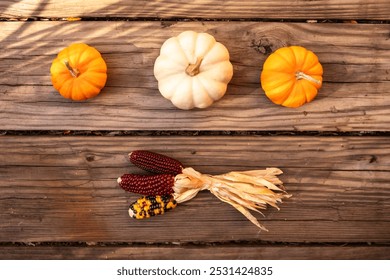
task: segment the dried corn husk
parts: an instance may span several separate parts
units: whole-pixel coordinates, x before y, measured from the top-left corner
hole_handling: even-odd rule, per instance
[[[283,198],[288,198],[292,195],[287,194],[281,182],[276,176],[282,174],[282,170],[275,168],[268,168],[264,170],[255,170],[240,172],[231,172],[220,175],[212,175],[202,174],[190,167],[183,169],[181,174],[176,175],[174,185],[174,198],[178,203],[182,203],[191,199],[196,196],[199,191],[208,190],[220,200],[230,204],[243,214],[248,219],[254,224],[261,229],[268,231],[265,227],[261,225],[255,217],[251,214],[249,210],[255,211],[261,213],[258,209],[265,209],[267,204],[279,209],[277,203],[282,201]]]

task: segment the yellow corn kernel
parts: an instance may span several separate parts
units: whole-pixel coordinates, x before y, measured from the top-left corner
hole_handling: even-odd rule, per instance
[[[141,219],[148,218],[152,216],[163,214],[168,210],[175,208],[177,204],[172,195],[164,195],[160,196],[146,196],[142,197],[130,205],[129,209],[129,213],[130,217],[137,219]]]

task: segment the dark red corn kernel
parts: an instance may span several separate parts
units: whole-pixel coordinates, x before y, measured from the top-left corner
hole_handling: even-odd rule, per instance
[[[152,152],[143,150],[136,150],[129,154],[129,159],[133,164],[142,169],[148,171],[161,174],[162,173],[167,173],[175,175],[182,173],[183,165],[178,161],[174,159],[167,156]]]
[[[144,175],[130,174],[126,174],[118,178],[118,183],[121,188],[127,191],[144,195],[162,195],[171,194],[175,191],[173,190],[174,182],[174,176],[171,174]]]

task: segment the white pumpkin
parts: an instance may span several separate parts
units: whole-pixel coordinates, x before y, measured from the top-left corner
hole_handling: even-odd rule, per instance
[[[214,37],[206,33],[199,33],[192,31],[185,31],[176,37],[172,37],[165,41],[161,48],[159,57],[156,60],[154,66],[154,74],[158,82],[158,88],[162,95],[180,109],[205,108],[211,105],[214,101],[218,100],[224,96],[227,89],[227,85],[230,81],[233,75],[233,67],[229,60],[229,53],[226,47],[220,43],[216,41]]]

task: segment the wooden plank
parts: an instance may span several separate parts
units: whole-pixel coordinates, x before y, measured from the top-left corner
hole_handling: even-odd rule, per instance
[[[174,260],[189,259],[207,260],[214,259],[263,259],[286,260],[332,260],[388,260],[390,256],[389,246],[376,246],[362,245],[354,246],[344,245],[340,246],[330,245],[299,246],[289,245],[231,245],[215,245],[169,246],[165,245],[153,246],[132,245],[130,246],[115,246],[102,244],[102,246],[90,246],[86,247],[74,246],[42,246],[38,245],[32,246],[0,246],[2,252],[0,259],[8,259],[19,260],[23,259],[40,260],[44,259],[77,260],[101,259],[110,260],[122,260],[170,259]]]
[[[390,143],[387,137],[265,137],[250,136],[230,137],[220,136],[198,137],[4,137],[0,138],[0,223],[0,242],[133,242],[137,243],[258,241],[289,242],[390,242]],[[186,166],[191,166],[203,173],[218,174],[236,170],[262,169],[268,167],[279,167],[285,172],[281,177],[287,189],[294,196],[281,205],[281,210],[269,209],[264,212],[265,217],[257,216],[270,231],[261,232],[232,207],[220,201],[205,191],[189,202],[179,205],[177,209],[162,216],[140,221],[132,220],[128,217],[127,206],[139,196],[125,193],[116,185],[116,178],[126,172],[136,173],[140,171],[127,162],[126,153],[135,149],[147,149],[163,153],[178,159]]]
[[[366,131],[388,131],[390,121],[390,55],[388,50],[390,46],[389,25],[276,23],[244,22],[81,22],[76,23],[62,22],[1,22],[0,55],[0,70],[3,74],[0,78],[0,128],[7,130],[43,130],[50,129],[63,130],[269,130]],[[188,29],[207,32],[213,35],[229,49],[234,67],[234,76],[223,99],[207,109],[186,111],[177,109],[159,94],[153,72],[153,65],[162,44],[166,39]],[[259,77],[263,63],[271,51],[286,45],[302,45],[318,54],[324,68],[324,85],[315,101],[297,109],[285,108],[272,104],[265,96],[260,86]],[[71,102],[61,97],[51,86],[49,70],[52,60],[61,49],[74,41],[83,41],[92,45],[101,51],[109,66],[109,75],[107,86],[99,96],[86,102]]]
[[[251,19],[255,18],[288,19],[379,19],[388,20],[390,16],[390,7],[387,0],[367,0],[363,2],[356,0],[330,0],[306,1],[302,0],[294,1],[273,0],[263,1],[250,0],[236,1],[199,0],[189,1],[180,1],[176,0],[160,1],[136,0],[131,1],[123,0],[107,0],[97,1],[89,0],[81,1],[71,0],[65,1],[55,0],[47,1],[25,0],[2,0],[0,4],[0,17],[9,17],[13,18],[26,17],[104,17],[167,18],[175,17],[212,19],[217,18]]]

